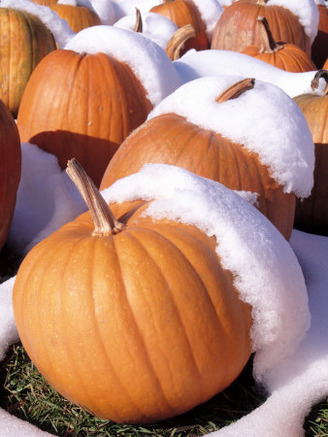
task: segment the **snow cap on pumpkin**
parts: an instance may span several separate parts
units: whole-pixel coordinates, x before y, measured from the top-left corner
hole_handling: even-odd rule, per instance
[[[74,52],[93,54],[101,52],[129,65],[145,89],[149,100],[155,105],[181,85],[182,80],[175,69],[172,62],[160,46],[146,37],[139,33],[113,26],[101,25],[86,28],[77,33],[66,45],[64,49],[76,51]]]
[[[199,176],[180,167],[163,164],[146,164],[139,172],[118,180],[110,187],[101,192],[108,203],[130,201],[138,199],[149,200],[155,199],[144,213],[156,219],[166,218],[196,226],[210,236],[215,236],[217,243],[216,251],[221,260],[223,266],[234,274],[234,283],[240,294],[240,298],[252,306],[253,325],[251,335],[253,348],[256,353],[254,365],[254,371],[257,378],[262,379],[280,360],[284,359],[295,351],[309,326],[309,315],[306,286],[301,268],[291,247],[272,224],[255,208],[231,190],[219,183]]]
[[[184,117],[190,122],[207,130],[211,130],[234,142],[239,143],[252,152],[257,154],[262,164],[268,166],[272,175],[284,188],[285,193],[293,192],[301,198],[309,196],[313,185],[314,155],[314,146],[311,133],[304,116],[296,103],[279,88],[274,85],[256,80],[254,88],[245,92],[237,98],[219,104],[216,100],[222,92],[235,83],[245,78],[233,76],[203,77],[182,85],[150,112],[148,119],[167,113],[174,113]]]

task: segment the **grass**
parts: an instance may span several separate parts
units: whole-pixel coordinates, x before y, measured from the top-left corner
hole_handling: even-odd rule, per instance
[[[9,348],[6,359],[0,362],[0,407],[12,414],[35,425],[39,428],[60,437],[198,437],[219,429],[238,419],[261,405],[265,399],[265,395],[259,386],[257,386],[252,377],[252,361],[251,359],[240,376],[232,385],[209,401],[187,413],[171,420],[152,425],[140,426],[124,425],[98,419],[83,409],[70,403],[51,388],[29,359],[22,346],[18,343]],[[313,407],[304,424],[305,437],[328,437],[328,400]],[[21,258],[4,248],[0,253],[0,283],[16,274]]]
[[[251,375],[251,360],[237,380],[227,389],[206,403],[177,418],[156,424],[144,426],[123,425],[98,419],[79,407],[72,404],[63,398],[49,386],[28,358],[21,344],[16,344],[10,348],[6,360],[1,363],[0,372],[0,378],[2,390],[0,394],[0,406],[16,416],[35,424],[40,428],[61,437],[81,437],[92,436],[103,437],[107,436],[138,437],[156,436],[167,437],[183,437],[200,436],[219,429],[244,415],[262,403],[265,398],[261,390],[255,383]]]

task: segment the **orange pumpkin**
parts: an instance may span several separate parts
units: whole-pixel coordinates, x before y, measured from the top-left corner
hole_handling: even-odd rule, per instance
[[[290,10],[284,7],[276,5],[268,5],[266,0],[238,0],[225,8],[216,25],[213,32],[211,44],[211,49],[231,50],[240,52],[250,45],[260,45],[261,40],[259,27],[257,25],[257,17],[262,16],[266,18],[269,24],[272,34],[276,41],[281,41],[294,44],[300,47],[310,56],[311,50],[311,42],[299,20]]]
[[[315,75],[312,84],[314,92],[300,95],[294,98],[294,99],[301,109],[306,119],[312,134],[313,141],[315,144],[315,155],[314,184],[311,194],[307,199],[297,201],[295,216],[295,227],[304,231],[328,235],[328,188],[327,184],[328,170],[328,127],[327,123],[328,103],[328,85],[323,95],[318,94],[314,91],[317,88],[319,79],[323,77],[328,82],[328,71],[324,70],[319,70]]]
[[[130,132],[144,121],[152,106],[143,87],[128,65],[102,53],[91,54],[81,53],[70,50],[57,50],[45,57],[32,74],[24,93],[18,115],[17,122],[22,142],[30,142],[57,156],[60,166],[65,169],[68,160],[74,157],[79,160],[93,180],[98,186],[108,163],[121,143]]]
[[[59,16],[67,21],[70,27],[74,32],[78,32],[83,29],[92,26],[101,24],[101,20],[95,12],[88,8],[84,6],[79,6],[64,4],[52,3],[54,4],[49,5],[51,9],[58,13]]]
[[[233,190],[248,191],[258,193],[257,208],[271,220],[284,236],[289,239],[293,227],[296,199],[293,193],[286,194],[283,188],[272,176],[268,167],[261,164],[258,154],[249,152],[242,144],[235,143],[213,130],[205,129],[189,121],[180,115],[173,113],[167,113],[150,119],[130,134],[122,144],[107,167],[100,186],[101,190],[111,185],[114,181],[140,170],[144,163],[164,163],[179,166],[197,174],[220,182]],[[236,98],[248,89],[253,86],[254,82],[247,80],[239,82],[220,96],[217,101],[222,103],[227,100]]]
[[[56,44],[52,34],[39,18],[25,11],[0,7],[0,56],[1,60],[0,81],[0,98],[10,110],[13,116],[16,117],[22,96],[24,90],[32,72],[43,57],[50,52],[56,49]]]
[[[85,213],[38,244],[28,253],[20,267],[15,281],[13,302],[16,324],[23,344],[34,363],[53,386],[68,399],[85,407],[98,416],[119,422],[148,423],[178,415],[207,400],[234,380],[248,361],[251,351],[249,332],[252,324],[249,305],[239,299],[237,289],[233,286],[234,275],[223,267],[215,251],[216,239],[205,234],[196,227],[171,220],[146,217],[142,214],[149,202],[136,202],[111,205],[112,213],[101,196],[86,179],[82,185],[82,192],[92,213]],[[74,181],[77,177],[71,162],[69,168]],[[122,218],[117,222],[112,214]]]
[[[319,11],[319,15],[318,32],[312,44],[311,49],[311,56],[318,69],[319,68],[327,68],[323,66],[328,57],[328,7],[322,4],[316,4]]]
[[[21,171],[21,151],[20,140],[16,124],[11,114],[8,109],[0,99],[0,249],[2,248],[6,240],[14,211],[16,200],[16,195],[20,179]]]
[[[243,53],[252,56],[285,71],[294,72],[303,72],[316,70],[316,67],[306,52],[294,44],[279,42],[277,43],[273,37],[267,21],[265,17],[258,17],[258,21],[261,31],[261,45],[251,45],[241,52]]]
[[[179,28],[189,24],[195,29],[195,37],[190,38],[185,44],[181,55],[192,48],[199,50],[203,50],[209,48],[209,41],[206,32],[206,27],[196,6],[189,0],[164,0],[163,4],[157,5],[151,8],[150,11],[161,14],[175,23]]]

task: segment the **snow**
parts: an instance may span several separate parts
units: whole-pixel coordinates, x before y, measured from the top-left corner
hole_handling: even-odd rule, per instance
[[[254,308],[253,347],[256,351],[254,365],[254,375],[265,384],[269,392],[268,398],[263,405],[233,424],[213,433],[213,437],[253,437],[268,436],[297,437],[303,435],[303,421],[311,406],[328,395],[328,350],[326,309],[328,304],[327,284],[328,280],[328,238],[307,234],[294,230],[290,245],[261,214],[233,192],[216,183],[192,174],[185,170],[159,164],[148,164],[139,173],[118,181],[102,193],[107,200],[135,198],[142,191],[144,199],[151,198],[156,192],[158,199],[147,212],[157,217],[169,214],[199,225],[209,234],[215,234],[220,242],[217,249],[226,266],[235,272],[237,286],[245,300],[252,302]],[[55,162],[54,157],[25,142],[22,146],[23,172],[9,243],[25,251],[52,232],[58,219],[58,227],[86,208],[79,194],[66,175]],[[12,308],[12,290],[15,277],[0,285],[0,355],[3,356],[9,344],[16,341],[18,337],[14,322]],[[50,435],[25,422],[21,421],[0,410],[0,437],[24,436],[35,437]],[[26,214],[32,204],[34,209],[34,215],[26,221]],[[45,175],[50,178],[49,184],[45,184]],[[309,311],[311,315],[311,323],[309,328]]]
[[[234,142],[242,144],[251,152],[257,153],[262,163],[269,167],[274,178],[283,186],[286,192],[295,192],[298,197],[308,197],[313,186],[314,146],[311,133],[305,118],[297,104],[278,87],[269,83],[255,80],[254,88],[247,91],[237,98],[218,104],[215,99],[224,91],[234,84],[243,79],[242,77],[228,75],[226,76],[206,77],[193,80],[183,85],[159,103],[149,114],[148,119],[167,113],[175,113],[186,118],[190,122],[207,130],[214,131]]]
[[[201,77],[207,76],[226,75],[235,75],[247,77],[253,77],[276,85],[286,92],[291,98],[304,93],[312,92],[311,85],[311,81],[317,71],[300,73],[287,72],[268,64],[263,61],[235,51],[210,49],[200,51],[190,50],[178,60],[174,61],[174,65],[185,82]],[[323,80],[317,93],[323,92],[324,84]]]
[[[200,13],[202,19],[206,27],[206,33],[210,41],[212,36],[214,28],[222,13],[223,9],[219,2],[216,0],[193,0],[193,2],[196,6]]]
[[[141,13],[142,25],[142,34],[150,39],[156,43],[165,50],[167,46],[169,40],[178,29],[178,26],[169,19],[160,14],[149,12],[145,13]],[[136,21],[136,13],[131,15],[127,15],[123,17],[119,20],[115,22],[114,26],[127,29],[133,31]]]

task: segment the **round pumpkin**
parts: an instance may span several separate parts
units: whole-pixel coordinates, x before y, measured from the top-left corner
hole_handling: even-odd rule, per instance
[[[90,182],[84,181],[81,189],[92,213],[83,214],[42,241],[29,252],[21,264],[15,281],[13,302],[16,324],[25,349],[40,371],[61,394],[100,417],[126,423],[150,423],[180,414],[207,400],[234,380],[248,361],[251,351],[250,330],[252,323],[249,304],[241,301],[233,283],[234,275],[223,267],[215,251],[216,238],[208,236],[195,226],[164,218],[155,220],[142,214],[150,202],[131,202],[111,205],[111,210]],[[76,164],[68,166],[73,180],[77,179]]]
[[[16,200],[16,196],[20,179],[21,171],[21,151],[20,140],[16,124],[9,110],[0,99],[0,250],[5,243],[10,227],[15,206]]]
[[[195,29],[195,36],[186,41],[184,48],[181,54],[192,48],[199,50],[203,50],[209,48],[209,42],[206,31],[206,27],[196,6],[189,0],[164,0],[163,4],[157,5],[151,8],[150,11],[161,14],[175,23],[179,28],[189,24]]]
[[[186,117],[174,112],[170,112],[153,117],[148,120],[130,134],[121,145],[109,164],[104,174],[100,187],[102,189],[109,187],[113,182],[137,171],[147,162],[156,163],[163,163],[180,166],[199,175],[218,181],[233,190],[257,193],[257,199],[256,206],[280,231],[289,240],[293,227],[296,201],[296,197],[293,192],[287,193],[282,185],[276,180],[268,166],[263,164],[258,154],[250,151],[243,144],[232,141],[224,135],[211,129],[207,129],[190,121]],[[242,94],[246,92],[254,86],[254,81],[249,79],[238,82],[224,92],[217,99],[218,105],[240,98]],[[246,111],[252,111],[251,107],[244,107]],[[199,107],[199,111],[205,111],[204,107]],[[190,93],[192,93],[192,83],[190,83]]]
[[[260,30],[257,24],[257,18],[261,16],[265,17],[269,24],[272,34],[276,41],[281,41],[294,44],[300,47],[310,56],[311,52],[311,41],[304,28],[295,14],[290,10],[284,7],[273,4],[271,6],[267,0],[238,0],[225,8],[216,25],[213,32],[211,44],[211,49],[231,50],[241,52],[250,45],[260,45],[261,41]]]
[[[24,93],[18,115],[17,122],[22,141],[35,144],[44,150],[57,156],[60,165],[64,170],[68,160],[74,157],[79,160],[98,187],[108,163],[125,137],[145,120],[152,106],[142,85],[128,65],[102,53],[89,54],[63,49],[51,53],[42,60],[31,76]]]
[[[315,155],[314,184],[311,194],[307,199],[297,201],[295,216],[295,227],[304,231],[328,235],[328,188],[327,184],[328,168],[328,127],[327,123],[328,105],[328,70],[319,70],[315,75],[312,82],[313,92],[296,96],[294,99],[301,109],[307,121],[312,134],[313,141],[315,144]],[[322,94],[316,92],[320,78],[324,78],[327,83],[326,91]]]
[[[70,27],[74,32],[78,32],[83,29],[92,26],[101,24],[101,20],[95,12],[88,8],[84,6],[71,5],[67,4],[54,3],[54,4],[49,5],[51,9],[58,13],[59,16],[67,21]]]
[[[241,52],[243,53],[252,56],[280,69],[291,72],[303,72],[316,70],[316,67],[306,52],[294,44],[280,42],[276,42],[272,34],[268,23],[265,17],[258,17],[258,21],[261,31],[261,45],[251,45]]]
[[[0,97],[4,103],[10,110],[13,116],[16,117],[22,96],[24,90],[32,72],[43,57],[56,48],[55,38],[52,34],[39,18],[25,11],[8,8],[0,7],[0,56],[1,60],[0,81]]]

